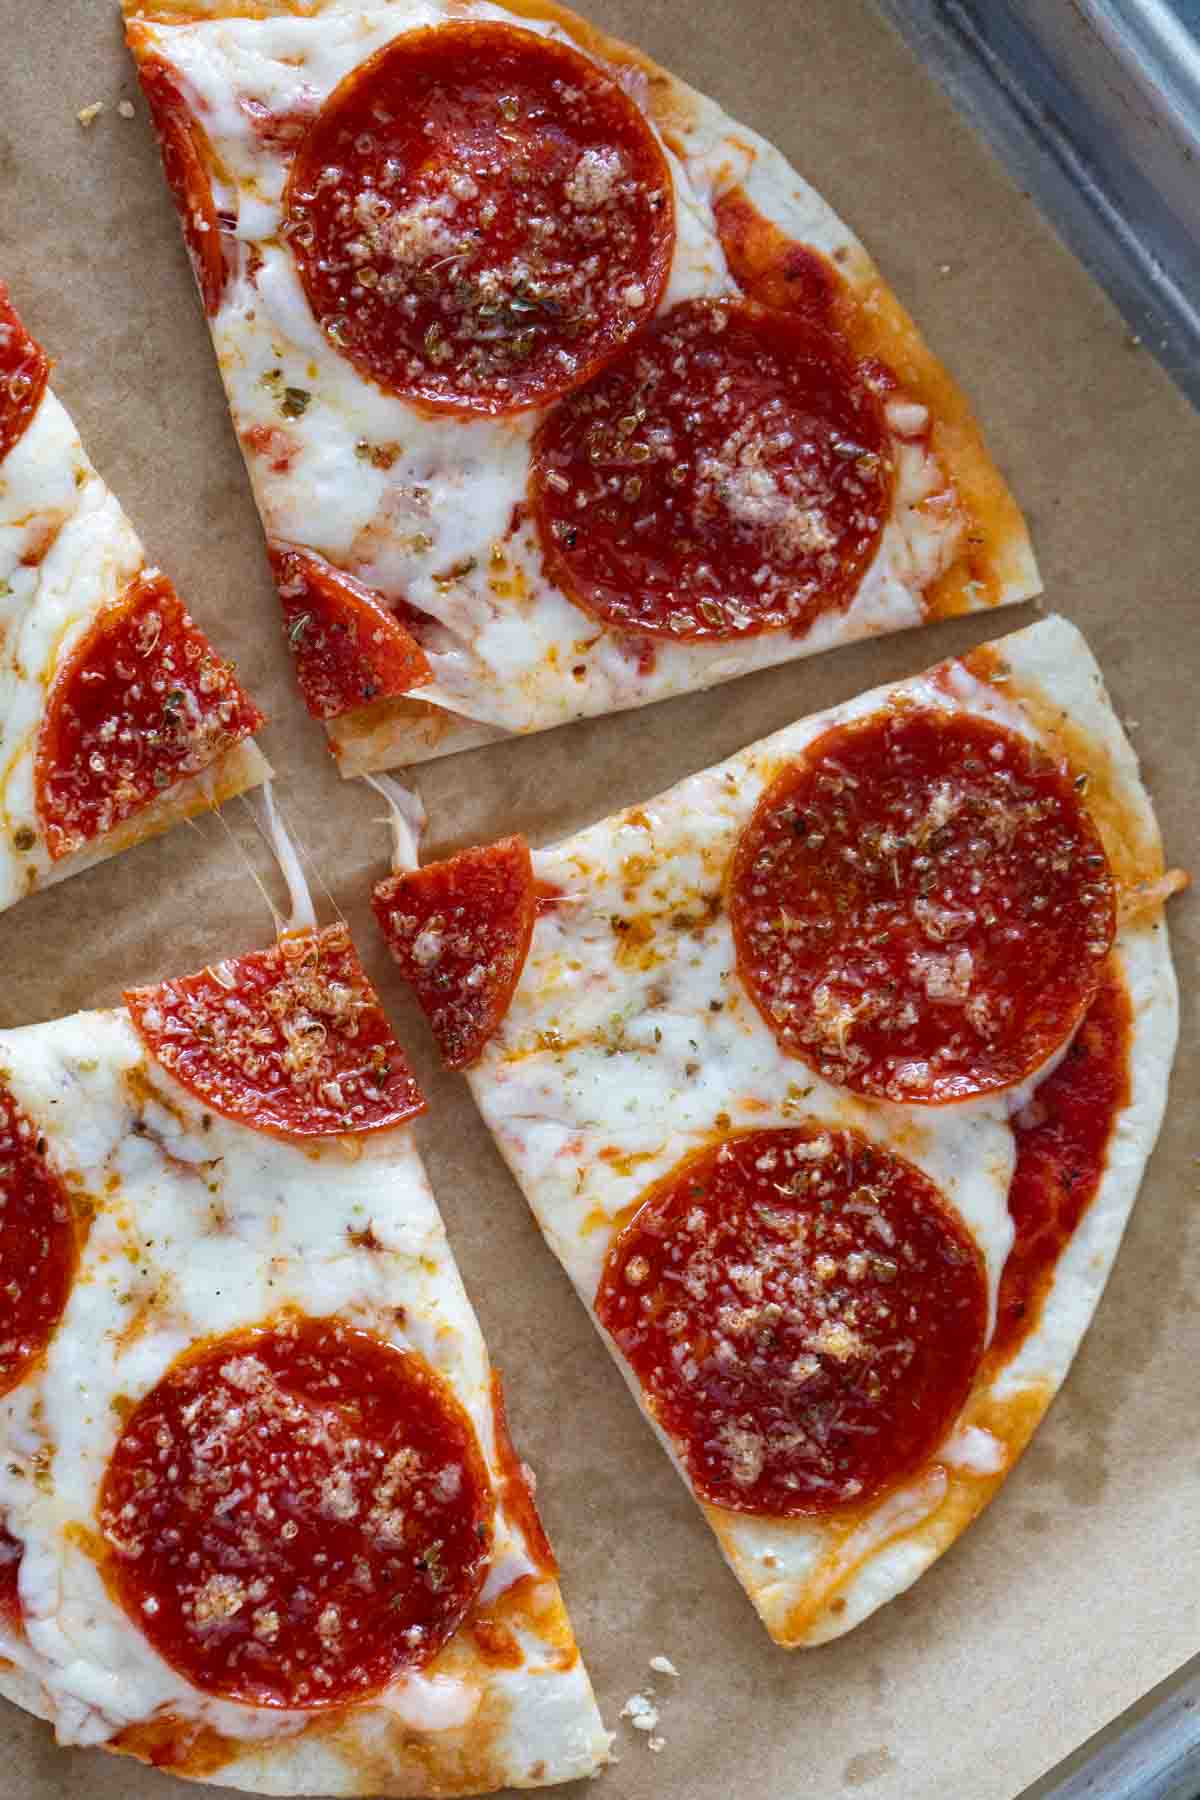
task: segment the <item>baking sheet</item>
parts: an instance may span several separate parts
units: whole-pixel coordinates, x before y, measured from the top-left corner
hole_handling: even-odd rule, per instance
[[[149,545],[274,719],[262,742],[281,773],[281,802],[355,934],[432,1099],[419,1133],[462,1269],[509,1387],[515,1434],[533,1463],[579,1636],[622,1759],[594,1792],[611,1800],[789,1800],[866,1795],[872,1800],[1008,1800],[1200,1646],[1200,1473],[1195,1426],[1200,1337],[1195,901],[1173,907],[1173,938],[1185,990],[1183,1039],[1167,1126],[1104,1303],[1065,1391],[998,1501],[917,1588],[834,1646],[789,1654],[772,1647],[719,1557],[704,1523],[640,1419],[478,1122],[464,1083],[433,1070],[426,1035],[379,946],[366,898],[388,852],[376,796],[342,784],[292,690],[253,511],[141,103],[130,121],[115,106],[137,95],[110,0],[0,0],[0,264],[22,313],[59,359],[55,385]],[[865,0],[755,0],[739,17],[709,0],[589,0],[597,23],[631,38],[776,141],[849,219],[979,407],[993,448],[1029,514],[1050,600],[1090,637],[1142,755],[1173,860],[1195,864],[1200,421],[1127,335],[1117,315],[956,117]],[[854,647],[695,697],[426,766],[417,781],[431,814],[431,852],[516,829],[544,842],[650,793],[790,720],[1030,619],[1023,608]],[[36,897],[0,919],[0,1024],[17,1024],[117,999],[120,989],[269,939],[271,920],[243,858],[270,872],[235,804],[228,832],[209,820]],[[57,1751],[45,1726],[0,1708],[0,1793],[21,1800],[180,1800],[197,1789],[97,1753]],[[657,1757],[616,1716],[658,1652],[674,1658],[681,1680],[659,1679],[666,1747]],[[107,108],[86,132],[74,114],[99,99]]]

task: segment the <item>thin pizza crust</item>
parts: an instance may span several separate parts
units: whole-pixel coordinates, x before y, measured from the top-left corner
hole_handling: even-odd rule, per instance
[[[124,1008],[0,1033],[0,1077],[46,1141],[49,1164],[94,1213],[67,1309],[41,1361],[0,1404],[0,1518],[21,1547],[22,1632],[0,1625],[0,1694],[53,1723],[59,1741],[137,1755],[185,1776],[263,1794],[450,1796],[557,1782],[593,1772],[607,1760],[608,1743],[552,1569],[511,1495],[512,1455],[493,1397],[491,1366],[408,1125],[359,1139],[289,1143],[211,1113],[146,1054]],[[431,1664],[370,1702],[327,1713],[265,1711],[204,1695],[158,1656],[108,1592],[96,1558],[96,1495],[124,1414],[193,1340],[256,1323],[289,1305],[313,1316],[336,1316],[422,1354],[452,1387],[471,1418],[498,1497],[494,1557],[476,1609]],[[504,1656],[485,1653],[498,1635]]]
[[[1102,835],[1127,908],[1113,951],[1133,1008],[1129,1100],[1117,1120],[1097,1197],[1057,1266],[1038,1322],[1011,1361],[982,1377],[958,1421],[926,1465],[899,1489],[852,1518],[771,1521],[704,1506],[724,1553],[777,1643],[811,1646],[843,1633],[911,1584],[965,1529],[1011,1470],[1063,1380],[1098,1302],[1161,1121],[1177,1030],[1176,990],[1159,890],[1163,859],[1154,813],[1088,647],[1074,626],[1055,616],[966,659],[872,693],[792,726],[660,796],[534,855],[535,875],[566,896],[541,920],[508,1017],[468,1078],[478,1105],[548,1240],[590,1312],[606,1251],[640,1195],[691,1151],[730,1130],[788,1125],[803,1116],[854,1128],[905,1155],[935,1181],[985,1253],[992,1309],[1013,1235],[1006,1202],[1016,1152],[1010,1122],[1059,1058],[1017,1091],[956,1106],[923,1108],[865,1101],[784,1057],[740,985],[720,893],[735,839],[777,769],[832,725],[872,712],[897,693],[982,714],[1034,738],[1088,778],[1084,798]],[[686,1470],[649,1413],[629,1365],[601,1330],[636,1399],[685,1481]]]
[[[26,430],[0,464],[0,909],[111,857],[270,778],[270,766],[252,739],[232,746],[205,770],[179,781],[122,823],[77,851],[55,861],[50,855],[36,803],[34,769],[38,737],[53,676],[97,617],[146,567],[145,554],[133,526],[87,456],[71,418],[49,388]]]
[[[246,211],[238,226],[240,261],[210,326],[267,535],[306,547],[428,614],[432,685],[329,723],[330,746],[345,776],[451,754],[479,744],[708,687],[755,669],[939,616],[1020,601],[1041,585],[1023,518],[987,451],[967,402],[848,228],[770,144],[643,55],[546,0],[513,3],[333,0],[257,5],[228,0],[148,5],[124,0],[135,58],[164,58],[204,125],[219,172],[221,205]],[[848,334],[858,356],[882,358],[900,376],[903,398],[889,414],[898,490],[880,548],[846,611],[820,617],[803,636],[775,633],[714,643],[656,642],[653,671],[643,667],[626,640],[572,605],[545,575],[535,526],[508,527],[513,506],[525,500],[529,442],[543,409],[501,420],[430,420],[354,375],[318,331],[278,237],[283,162],[252,145],[238,90],[286,104],[289,80],[324,99],[344,73],[401,31],[446,18],[506,20],[565,39],[609,68],[654,125],[666,149],[675,186],[679,236],[662,311],[684,297],[738,292],[713,221],[715,203],[736,194],[748,203],[763,232],[804,242],[834,262],[843,279]],[[432,492],[432,513],[420,520],[426,550],[401,553],[397,525],[379,526],[405,483]],[[387,482],[353,458],[353,444],[385,440],[404,447]],[[302,419],[285,423],[272,408],[269,376],[312,394]],[[264,258],[261,275],[248,273],[249,250]],[[341,44],[350,23],[359,31],[353,46]]]

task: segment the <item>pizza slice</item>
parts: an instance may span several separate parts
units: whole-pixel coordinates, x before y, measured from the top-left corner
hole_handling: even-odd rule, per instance
[[[1024,523],[958,390],[853,235],[772,146],[643,56],[550,0],[267,0],[124,0],[128,34],[181,218],[269,546],[302,692],[347,776],[677,695],[850,640],[1031,596],[1040,586]]]
[[[451,1067],[465,1068],[478,1105],[543,1230],[774,1639],[787,1646],[816,1644],[844,1632],[905,1588],[962,1533],[1008,1475],[1062,1382],[1101,1294],[1162,1116],[1176,1035],[1176,993],[1162,904],[1183,878],[1165,874],[1154,814],[1086,643],[1066,620],[1056,618],[803,721],[558,845],[531,853],[519,838],[393,875],[374,890],[378,919]]]
[[[560,1595],[555,1561],[506,1426],[502,1391],[447,1243],[410,1127],[425,1103],[342,926],[284,932],[273,946],[125,996],[125,1006],[0,1033],[0,1285],[6,1293],[0,1363],[0,1693],[53,1723],[59,1742],[128,1754],[176,1774],[266,1794],[447,1796],[563,1781],[601,1766],[608,1744]]]
[[[147,563],[136,532],[88,459],[70,418],[49,387],[50,359],[22,325],[0,282],[0,908],[146,839],[263,781],[271,770],[250,735],[263,723],[260,713],[186,611],[168,578]]]

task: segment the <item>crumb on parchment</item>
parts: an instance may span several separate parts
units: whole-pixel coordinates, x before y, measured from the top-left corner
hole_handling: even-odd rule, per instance
[[[78,110],[76,116],[79,125],[85,129],[90,128],[97,118],[105,109],[105,103],[101,101],[96,101]]]

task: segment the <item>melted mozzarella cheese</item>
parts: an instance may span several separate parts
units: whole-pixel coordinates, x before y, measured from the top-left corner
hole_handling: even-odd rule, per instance
[[[497,420],[429,417],[358,375],[317,329],[281,231],[286,161],[256,134],[246,100],[279,112],[320,105],[350,71],[401,33],[448,18],[512,20],[498,5],[393,3],[325,6],[318,18],[221,19],[145,28],[146,44],[174,67],[227,175],[220,202],[233,212],[243,253],[211,329],[266,533],[314,549],[386,595],[416,605],[435,622],[422,638],[435,678],[416,696],[460,720],[451,748],[465,747],[472,725],[523,733],[680,694],[863,635],[915,625],[923,616],[922,590],[954,559],[964,519],[936,457],[895,430],[891,446],[899,470],[896,497],[877,552],[848,610],[819,616],[803,636],[777,632],[721,643],[659,641],[649,670],[638,643],[582,612],[545,576],[537,527],[512,522],[526,498],[530,443],[544,409]],[[674,189],[677,237],[663,310],[687,298],[735,293],[714,223],[713,201],[758,154],[754,140],[708,102],[698,105],[696,120],[665,151]],[[793,213],[807,240],[831,251],[855,244],[834,213],[776,157],[772,210]],[[334,743],[358,745],[342,766],[349,773],[438,752],[401,723],[398,732],[332,723]],[[312,396],[301,418],[285,417],[280,398],[289,386]],[[615,70],[634,102],[649,110],[643,75]],[[563,37],[554,22],[521,17],[524,29]]]
[[[110,1596],[91,1552],[99,1486],[126,1413],[196,1339],[260,1323],[287,1305],[314,1316],[335,1315],[422,1355],[449,1383],[470,1416],[494,1477],[500,1477],[487,1352],[455,1265],[409,1127],[350,1141],[291,1144],[207,1112],[146,1055],[125,1011],[118,1009],[0,1034],[0,1076],[47,1142],[48,1164],[96,1209],[70,1300],[42,1363],[0,1405],[0,1517],[23,1549],[19,1580],[25,1635],[0,1630],[0,1652],[35,1682],[61,1742],[100,1743],[165,1709],[243,1742],[287,1739],[305,1728],[307,1713],[262,1711],[204,1695],[162,1659]],[[525,1772],[541,1755],[555,1779],[587,1772],[603,1760],[607,1743],[582,1666],[549,1669],[546,1644],[532,1631],[524,1664],[497,1684],[510,1708],[509,1735],[514,1772]],[[459,1681],[407,1678],[378,1703],[424,1733],[450,1731],[464,1722],[469,1697]],[[496,1518],[495,1563],[507,1589],[524,1578],[543,1579],[521,1531],[500,1505]],[[562,1728],[547,1735],[539,1707]]]
[[[999,1281],[1014,1237],[1007,1203],[1016,1150],[1010,1121],[1067,1052],[1061,1045],[1021,1087],[954,1106],[906,1107],[864,1099],[822,1080],[805,1063],[783,1056],[739,979],[723,891],[737,838],[774,775],[818,736],[902,694],[926,706],[987,717],[1032,741],[1046,743],[1021,687],[1046,695],[1055,717],[1066,707],[1113,785],[1115,804],[1147,844],[1158,844],[1153,813],[1085,642],[1067,622],[1053,617],[1002,642],[1013,688],[983,681],[960,663],[869,693],[785,729],[661,795],[534,855],[535,874],[564,895],[538,919],[527,962],[506,1019],[469,1078],[477,1104],[553,1248],[595,1319],[594,1296],[609,1247],[641,1195],[685,1156],[729,1131],[787,1126],[808,1118],[854,1128],[912,1161],[933,1180],[973,1234],[986,1260],[992,1325]],[[964,1526],[935,1526],[954,1481],[995,1482],[1013,1458],[1010,1446],[964,1415],[922,1470],[864,1513],[850,1534],[824,1519],[775,1520],[704,1507],[728,1560],[773,1634],[783,1643],[818,1643],[849,1629],[916,1579]],[[1175,1031],[1175,995],[1164,926],[1156,919],[1123,928],[1115,946],[1135,1007],[1134,1096],[1118,1123],[1099,1193],[1055,1271],[1052,1295],[1015,1358],[968,1404],[1036,1395],[1042,1411],[1064,1377],[1105,1281],[1161,1114]],[[597,1328],[685,1483],[686,1467],[648,1409],[634,1373],[606,1332]]]

